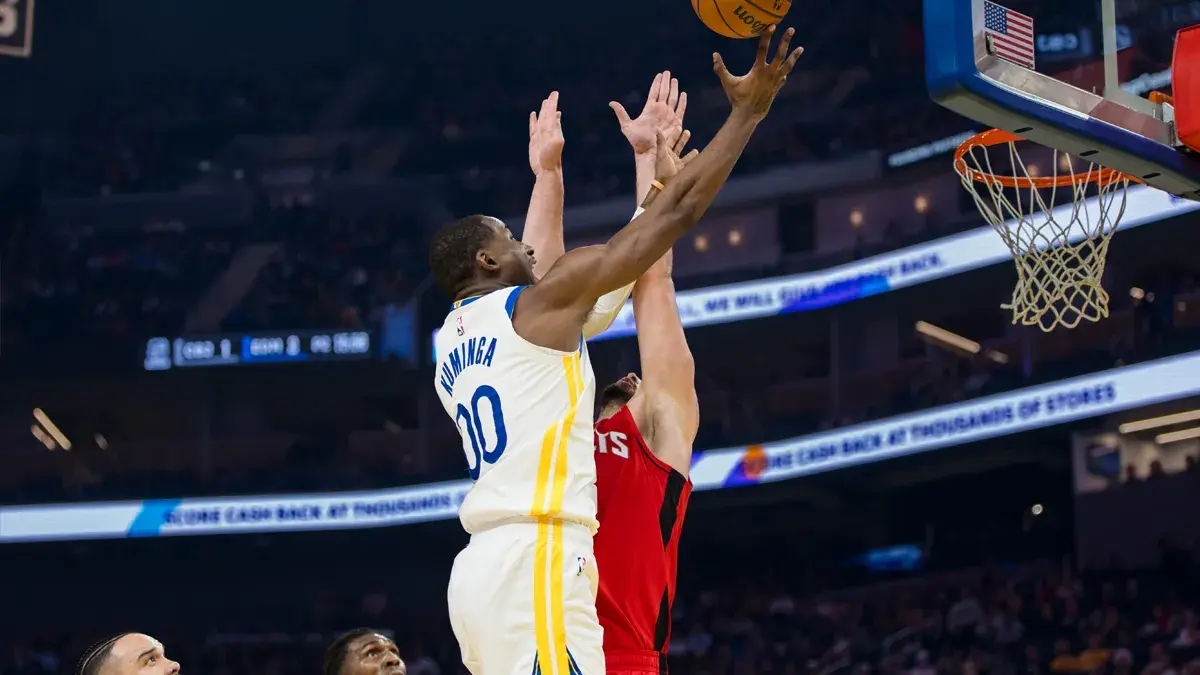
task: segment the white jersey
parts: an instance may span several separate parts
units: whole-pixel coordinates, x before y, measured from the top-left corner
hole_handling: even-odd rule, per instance
[[[458,511],[464,529],[471,535],[502,523],[548,517],[597,529],[593,420],[595,379],[582,335],[576,352],[562,352],[532,344],[516,334],[510,318],[523,285],[456,302],[435,339],[436,368],[434,385],[444,407],[459,429],[470,475],[475,482]]]

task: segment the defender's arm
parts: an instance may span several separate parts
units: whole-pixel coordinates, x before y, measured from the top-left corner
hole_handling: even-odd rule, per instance
[[[777,57],[768,62],[767,54],[774,29],[770,26],[759,41],[758,57],[748,75],[736,77],[727,72],[719,55],[713,54],[714,67],[731,102],[732,113],[706,149],[673,178],[657,196],[653,190],[643,205],[647,210],[613,236],[605,245],[578,248],[562,256],[539,282],[520,293],[512,323],[516,332],[535,344],[564,351],[576,350],[586,316],[600,296],[635,281],[702,217],[728,177],[756,127],[765,115],[802,50],[787,53],[791,30],[781,40]],[[660,132],[657,150],[660,165],[671,162],[671,151]]]
[[[636,118],[631,118],[619,102],[610,102],[624,135],[634,151],[636,178],[636,203],[641,203],[649,192],[655,177],[656,161],[656,133],[674,134],[681,130],[687,103],[687,93],[680,91],[678,80],[672,77],[669,70],[655,75],[642,110]],[[565,252],[562,212],[561,171],[552,172],[544,171],[538,174],[523,234],[523,242],[533,247],[537,254],[537,263],[534,268],[535,277],[540,279]],[[599,298],[588,315],[583,328],[584,338],[590,338],[607,330],[619,314],[632,291],[634,285],[630,284],[607,293]],[[548,117],[557,106],[557,93],[545,100],[540,114],[530,113],[530,143],[531,165],[544,135],[538,132],[539,126],[553,125],[559,118]],[[677,155],[691,136],[685,130],[675,147]]]
[[[519,334],[537,344],[566,351],[575,349],[584,321],[598,298],[608,292],[632,283],[670,248],[672,244],[700,219],[727,178],[759,121],[756,117],[735,110],[709,146],[659,192],[652,190],[643,204],[645,211],[614,235],[606,244],[577,248],[562,256],[539,282],[522,293],[517,302],[513,325]],[[665,146],[660,152],[671,152]]]
[[[695,384],[695,365],[678,312],[675,289],[670,273],[672,253],[668,253],[636,283],[633,300],[641,365],[642,381],[637,394],[630,402],[631,413],[656,456],[686,477],[690,467],[692,449],[699,425],[699,410]]]

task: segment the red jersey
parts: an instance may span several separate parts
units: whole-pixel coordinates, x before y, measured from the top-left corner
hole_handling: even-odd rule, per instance
[[[621,408],[619,412],[595,425],[599,530],[593,543],[600,579],[596,605],[600,624],[604,628],[603,644],[608,672],[665,673],[665,655],[671,628],[671,607],[675,592],[679,537],[692,485],[689,480],[656,457],[647,446],[628,407]]]

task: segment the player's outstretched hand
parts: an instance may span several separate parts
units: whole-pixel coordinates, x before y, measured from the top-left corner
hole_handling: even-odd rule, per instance
[[[530,166],[535,175],[547,171],[559,170],[562,166],[562,154],[565,142],[561,126],[561,113],[557,108],[559,93],[554,91],[542,103],[540,111],[530,113],[529,122],[529,158]]]
[[[637,118],[632,119],[620,103],[615,101],[610,102],[609,106],[615,113],[620,124],[621,130],[631,145],[636,155],[654,155],[656,151],[656,132],[668,133],[677,128],[681,128],[687,104],[687,93],[680,91],[678,80],[671,77],[670,71],[665,71],[656,75],[650,87],[644,107]]]
[[[771,39],[775,32],[775,26],[769,26],[760,36],[755,63],[747,74],[740,76],[730,74],[718,52],[713,54],[714,69],[731,104],[735,110],[743,111],[759,119],[766,115],[777,94],[803,51],[803,47],[798,47],[787,53],[795,29],[789,28],[783,34],[774,57],[768,60]]]
[[[685,155],[681,155],[690,137],[690,133],[677,127],[667,132],[657,131],[655,143],[656,150],[655,163],[655,180],[664,183],[679,172],[693,159],[700,154],[698,150],[693,150]]]

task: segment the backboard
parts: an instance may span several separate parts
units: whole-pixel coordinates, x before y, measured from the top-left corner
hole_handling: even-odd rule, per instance
[[[1200,199],[1200,159],[1177,150],[1172,107],[1153,103],[1144,97],[1154,90],[1170,90],[1173,41],[1176,30],[1200,22],[1198,5],[1188,0],[1068,0],[1061,2],[1019,0],[923,0],[927,84],[934,101],[966,117],[1130,175],[1172,194]]]

